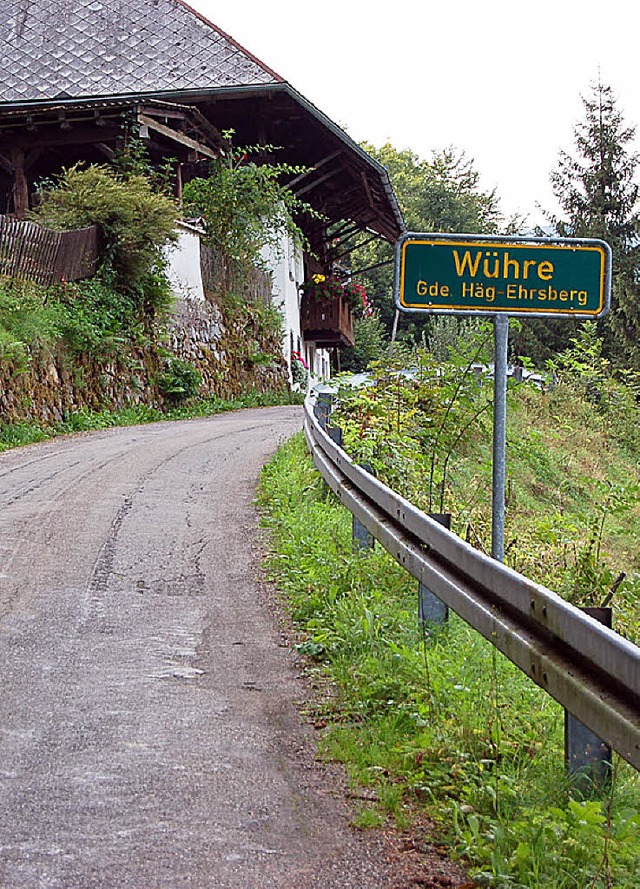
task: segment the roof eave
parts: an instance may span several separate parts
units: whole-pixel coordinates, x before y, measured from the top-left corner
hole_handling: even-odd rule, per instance
[[[87,104],[102,100],[117,101],[189,100],[212,98],[220,99],[249,97],[283,93],[289,96],[367,164],[374,169],[379,176],[394,216],[399,232],[406,231],[406,223],[391,184],[387,169],[371,156],[338,125],[288,83],[282,82],[224,87],[206,87],[195,89],[175,90],[76,97],[62,97],[45,100],[34,100],[0,103],[0,113],[4,110],[37,109],[43,107]]]

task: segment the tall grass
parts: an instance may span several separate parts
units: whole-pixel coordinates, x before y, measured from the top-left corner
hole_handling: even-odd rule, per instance
[[[383,550],[353,553],[350,516],[327,491],[311,465],[300,436],[284,446],[263,472],[260,501],[273,544],[268,564],[271,576],[285,596],[298,631],[297,646],[324,692],[312,704],[310,715],[323,729],[320,745],[322,756],[345,763],[355,795],[362,799],[353,821],[364,828],[391,818],[401,828],[409,826],[418,813],[427,812],[454,855],[464,859],[478,885],[535,889],[631,889],[640,885],[640,784],[635,770],[617,761],[612,787],[606,799],[582,799],[565,777],[563,761],[563,715],[560,707],[455,615],[443,629],[426,633],[418,621],[417,586]]]

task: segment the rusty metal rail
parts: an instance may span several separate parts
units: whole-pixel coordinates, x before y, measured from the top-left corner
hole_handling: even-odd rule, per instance
[[[640,649],[549,590],[478,551],[360,468],[321,428],[308,400],[305,406],[305,434],[315,464],[332,490],[346,507],[411,575],[424,584],[564,707],[635,767],[640,769]]]

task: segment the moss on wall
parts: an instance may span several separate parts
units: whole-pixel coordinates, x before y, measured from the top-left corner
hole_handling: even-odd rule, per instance
[[[32,346],[28,351],[27,360],[0,356],[0,424],[36,420],[46,423],[59,421],[80,410],[120,409],[127,406],[145,404],[162,409],[164,401],[158,382],[164,366],[174,356],[190,362],[202,375],[201,395],[228,398],[249,390],[261,392],[287,391],[286,364],[282,356],[281,337],[269,306],[237,306],[232,298],[221,306],[210,296],[206,302],[179,299],[166,329],[158,329],[142,344],[125,346],[114,355],[103,359],[66,348],[62,339],[53,347]]]

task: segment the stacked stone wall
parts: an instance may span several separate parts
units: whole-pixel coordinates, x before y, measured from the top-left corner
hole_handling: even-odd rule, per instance
[[[82,410],[120,409],[135,405],[163,406],[163,398],[158,386],[158,378],[167,362],[167,353],[191,362],[202,374],[202,395],[229,398],[251,389],[261,392],[286,390],[287,386],[286,366],[277,334],[259,331],[259,325],[253,325],[246,312],[234,320],[232,311],[224,315],[214,300],[200,301],[178,299],[174,316],[168,327],[168,341],[151,344],[147,349],[134,349],[102,361],[86,356],[71,356],[60,349],[53,353],[34,353],[25,368],[0,364],[0,423],[14,423],[32,420],[48,423],[62,420],[70,414]]]

